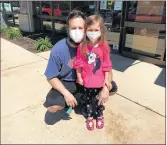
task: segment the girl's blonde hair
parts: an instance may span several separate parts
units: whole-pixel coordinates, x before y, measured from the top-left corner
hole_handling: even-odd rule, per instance
[[[87,28],[92,25],[96,23],[99,23],[100,27],[101,35],[98,40],[98,44],[104,46],[102,47],[106,48],[105,46],[107,45],[106,34],[104,26],[104,21],[102,17],[98,15],[92,15],[88,17],[87,17],[85,21],[85,31],[84,38],[81,44],[81,52],[84,56],[86,54],[88,41],[89,41],[86,35]]]

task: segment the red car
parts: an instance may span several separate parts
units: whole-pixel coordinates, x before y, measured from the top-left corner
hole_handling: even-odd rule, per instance
[[[58,4],[54,4],[54,16],[67,16],[69,14],[69,10],[64,10],[60,9],[60,5]],[[49,4],[46,3],[42,5],[42,13],[45,15],[51,15],[51,9]],[[64,7],[63,9],[65,9]]]

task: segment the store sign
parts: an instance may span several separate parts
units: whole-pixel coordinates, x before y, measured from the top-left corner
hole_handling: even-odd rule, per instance
[[[101,11],[102,10],[106,10],[107,8],[107,1],[101,1],[100,6]]]
[[[96,7],[93,5],[89,5],[89,9],[94,9]]]
[[[108,1],[108,5],[109,7],[112,6],[113,2],[112,1]]]
[[[118,50],[119,47],[117,46],[119,45],[113,44],[113,50]]]
[[[122,1],[115,1],[114,10],[122,10]]]

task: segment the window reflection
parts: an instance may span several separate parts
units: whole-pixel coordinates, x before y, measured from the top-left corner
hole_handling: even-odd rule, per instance
[[[137,3],[136,1],[133,1],[129,3],[128,16],[128,21],[133,21],[131,22],[135,21],[136,17]]]
[[[120,32],[120,26],[122,11],[122,2],[119,3],[119,7],[120,7],[119,10],[115,8],[115,5],[118,5],[115,1],[107,1],[107,4],[105,9],[101,9],[100,6],[100,5],[102,2],[99,4],[99,14],[103,17],[106,29],[110,32]]]
[[[64,1],[54,1],[53,4],[54,12],[53,16],[68,16],[68,15],[70,11],[70,2],[66,1],[62,2]],[[50,15],[51,17],[51,11],[52,13],[51,8],[51,2],[49,1],[42,1],[42,5],[41,12],[42,10],[42,15]],[[38,15],[40,12],[40,2],[36,2],[36,9]]]
[[[78,10],[85,14],[87,16],[89,16],[95,14],[95,2],[93,1],[73,1],[72,4],[74,10]]]
[[[161,55],[162,57],[164,55],[165,47],[165,35],[166,35],[164,31],[160,31],[156,29],[139,28],[127,27],[126,28],[126,34],[125,51],[133,52],[146,55],[149,56],[159,59],[161,59]]]
[[[102,5],[103,1],[101,1],[99,2],[98,13],[103,17],[105,25],[105,26],[107,33],[107,39],[109,43],[114,50],[118,50],[120,35],[120,26],[122,11],[122,2],[108,1],[106,2],[106,6],[103,7]]]
[[[137,1],[139,2],[135,1],[131,1],[130,3],[129,1],[128,16],[128,21],[144,22],[149,23],[165,23],[166,19],[166,9],[165,2],[163,1]]]

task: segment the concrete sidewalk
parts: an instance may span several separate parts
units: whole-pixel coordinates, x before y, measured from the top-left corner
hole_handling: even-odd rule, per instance
[[[38,54],[33,54],[22,48],[3,39],[1,39],[1,73],[2,82],[1,91],[2,89],[1,101],[1,143],[18,144],[24,143],[29,144],[44,144],[42,143],[55,144],[67,143],[76,144],[85,144],[89,143],[100,144],[104,143],[109,144],[122,143],[133,144],[138,143],[145,144],[150,143],[165,144],[165,69],[154,65],[126,58],[112,54],[114,78],[119,88],[117,94],[110,99],[106,105],[105,116],[105,128],[101,130],[95,130],[92,132],[87,131],[85,127],[85,119],[80,115],[78,115],[73,111],[70,117],[62,115],[62,120],[53,125],[47,125],[44,120],[46,116],[46,110],[43,106],[43,103],[50,87],[47,82],[43,74],[47,64],[47,60],[49,56],[49,52],[46,52]]]

